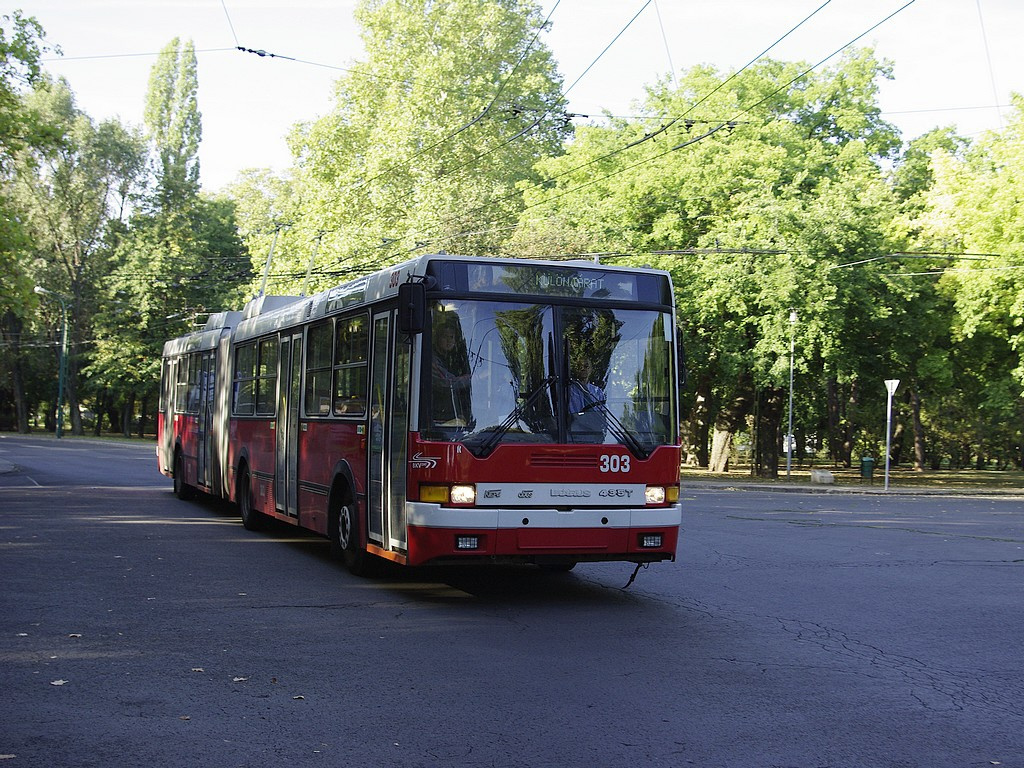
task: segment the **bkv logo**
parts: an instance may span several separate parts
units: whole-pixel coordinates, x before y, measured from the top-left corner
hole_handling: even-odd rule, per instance
[[[532,499],[534,492],[531,488],[530,490],[521,490],[518,495],[518,498],[523,499]]]
[[[434,457],[424,456],[419,451],[410,459],[410,463],[413,469],[432,469],[436,468],[439,462],[439,457]]]

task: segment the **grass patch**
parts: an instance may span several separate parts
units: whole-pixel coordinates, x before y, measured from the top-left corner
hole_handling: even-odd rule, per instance
[[[1024,489],[1024,472],[1013,470],[942,470],[917,472],[907,467],[890,467],[890,487],[912,487],[937,489]],[[686,467],[681,468],[683,480],[712,480],[737,484],[748,483],[810,484],[810,468],[793,466],[790,479],[786,477],[785,468],[781,468],[777,479],[762,478],[751,475],[748,467],[741,467],[727,473],[711,473],[704,470]],[[884,466],[880,468],[876,466],[873,481],[861,478],[859,467],[849,468],[826,468],[834,474],[836,486],[884,487]],[[815,469],[826,469],[820,466]]]

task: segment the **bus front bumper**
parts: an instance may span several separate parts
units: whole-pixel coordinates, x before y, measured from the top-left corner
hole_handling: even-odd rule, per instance
[[[650,562],[675,559],[682,507],[678,504],[661,507],[558,509],[553,508],[447,507],[432,503],[407,502],[409,564],[486,561],[490,562],[607,561]]]

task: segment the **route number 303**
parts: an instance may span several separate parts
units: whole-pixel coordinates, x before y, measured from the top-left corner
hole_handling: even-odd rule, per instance
[[[602,473],[628,473],[630,470],[630,455],[608,454],[600,455],[600,461],[599,468]]]

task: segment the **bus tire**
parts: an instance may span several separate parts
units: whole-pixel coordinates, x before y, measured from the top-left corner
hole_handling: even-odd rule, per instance
[[[195,488],[185,482],[184,462],[181,450],[179,449],[175,451],[173,465],[173,490],[178,499],[185,501],[191,500],[194,496],[195,492]]]
[[[334,558],[342,560],[353,575],[360,576],[370,575],[370,556],[361,545],[360,526],[356,503],[348,500],[339,500],[332,511],[330,531],[331,553]]]
[[[236,497],[243,526],[246,530],[255,531],[262,529],[263,517],[253,506],[251,482],[251,476],[247,467],[244,463],[240,469]]]

